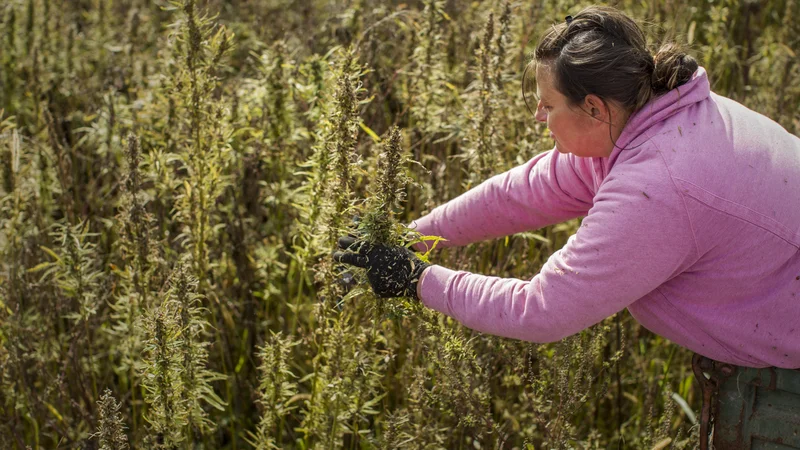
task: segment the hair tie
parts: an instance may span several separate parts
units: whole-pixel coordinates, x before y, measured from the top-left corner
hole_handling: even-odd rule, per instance
[[[569,15],[565,17],[565,22],[566,20],[567,25],[571,24],[571,23],[573,20],[573,16]]]

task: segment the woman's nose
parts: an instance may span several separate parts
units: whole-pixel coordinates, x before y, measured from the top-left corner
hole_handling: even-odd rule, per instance
[[[540,122],[546,122],[547,120],[547,114],[542,106],[541,102],[540,101],[537,105],[537,111],[536,109],[535,119]]]

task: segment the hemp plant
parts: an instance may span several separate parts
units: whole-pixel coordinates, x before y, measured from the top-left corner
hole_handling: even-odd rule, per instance
[[[118,289],[113,293],[114,301],[110,304],[112,325],[106,329],[112,343],[112,353],[119,359],[115,369],[122,384],[130,390],[132,407],[133,431],[136,431],[138,416],[137,389],[131,389],[136,379],[135,367],[142,350],[144,340],[137,323],[143,311],[149,308],[155,300],[151,286],[163,284],[161,270],[163,259],[158,250],[157,232],[154,217],[146,208],[147,193],[143,188],[143,184],[149,180],[149,173],[142,171],[140,165],[142,158],[140,141],[137,136],[131,133],[127,138],[126,157],[126,174],[122,184],[119,211],[114,222],[121,231],[117,244],[117,248],[121,257],[121,267],[112,264],[112,270],[118,278]]]
[[[97,403],[99,407],[98,412],[98,430],[93,436],[98,438],[100,450],[129,450],[128,439],[124,432],[125,428],[124,422],[120,410],[122,405],[117,402],[110,389],[106,388],[103,395]]]
[[[259,368],[260,377],[257,402],[261,407],[261,417],[258,424],[256,433],[250,433],[251,443],[257,450],[278,449],[282,447],[286,416],[297,407],[290,404],[293,396],[297,394],[297,383],[293,380],[297,378],[289,366],[293,343],[280,333],[273,333],[267,343],[259,349],[259,357],[261,361]]]
[[[6,8],[2,11],[4,22],[4,34],[2,38],[2,59],[0,60],[2,66],[3,93],[3,109],[13,114],[17,108],[12,102],[14,98],[13,94],[17,81],[15,70],[17,55],[17,16],[16,9],[14,4],[8,4]]]
[[[322,227],[322,214],[326,204],[325,194],[332,172],[333,155],[330,149],[330,142],[332,138],[333,126],[332,122],[333,116],[329,111],[331,101],[330,96],[326,89],[335,74],[325,68],[329,65],[328,61],[315,54],[307,63],[301,66],[301,72],[306,74],[307,81],[299,90],[300,95],[311,105],[306,114],[307,123],[312,152],[307,161],[298,164],[300,170],[294,174],[302,177],[307,181],[298,189],[299,201],[296,205],[298,216],[297,233],[293,242],[296,255],[304,269],[320,250],[319,240]]]
[[[181,5],[183,14],[176,40],[180,65],[171,82],[175,89],[173,100],[176,106],[186,111],[178,154],[188,175],[181,185],[183,189],[177,198],[179,216],[184,228],[178,239],[187,244],[191,251],[195,272],[201,286],[206,286],[208,274],[209,243],[213,230],[214,201],[221,195],[228,183],[222,176],[221,169],[227,166],[226,140],[229,133],[226,122],[221,120],[222,111],[213,100],[214,92],[218,84],[218,73],[222,67],[222,61],[232,46],[232,35],[223,27],[215,28],[209,17],[197,13],[195,0],[184,0]]]
[[[86,328],[90,343],[93,332],[90,327],[89,320],[98,313],[101,303],[98,298],[100,294],[100,279],[103,275],[97,266],[97,261],[94,257],[96,245],[89,240],[98,234],[88,232],[89,221],[73,225],[55,224],[51,235],[59,245],[58,253],[46,247],[41,248],[55,260],[45,266],[40,264],[39,269],[47,267],[42,276],[43,279],[49,279],[59,290],[59,297],[63,300],[61,306],[65,318],[72,320],[78,325]]]
[[[152,445],[169,447],[185,442],[192,444],[214,429],[212,422],[208,420],[204,404],[224,411],[224,403],[211,388],[212,381],[221,380],[225,377],[206,368],[209,352],[204,348],[208,345],[203,339],[207,324],[198,305],[197,280],[190,275],[186,263],[182,263],[172,273],[160,303],[148,309],[140,325],[145,341],[139,372],[144,388],[144,399],[148,406],[144,419],[150,424]]]
[[[146,311],[141,326],[145,328],[142,333],[146,340],[139,369],[144,391],[144,399],[148,407],[144,415],[145,420],[150,424],[149,445],[159,448],[170,448],[179,444],[185,440],[183,429],[186,424],[185,415],[181,414],[180,387],[180,372],[181,360],[179,352],[180,342],[175,338],[179,331],[176,318],[168,302]]]
[[[425,1],[425,6],[421,17],[424,21],[419,44],[414,47],[411,57],[411,61],[416,67],[410,75],[408,90],[409,109],[412,121],[411,127],[420,129],[420,134],[439,134],[443,125],[439,119],[445,110],[449,95],[446,87],[448,74],[445,66],[446,60],[443,34],[445,29],[449,24],[448,15],[443,11],[445,2],[436,0]]]
[[[362,222],[359,226],[359,231],[363,232],[370,241],[388,244],[400,244],[401,228],[397,222],[396,218],[401,209],[407,188],[411,180],[407,173],[409,160],[402,146],[402,136],[398,127],[393,127],[389,130],[387,138],[381,145],[382,149],[378,156],[376,177],[372,181],[373,187],[369,190],[374,193],[366,201],[366,206]]]
[[[127,174],[123,185],[124,191],[121,212],[118,220],[123,231],[120,241],[120,249],[126,261],[133,285],[143,304],[147,304],[149,292],[151,288],[151,278],[158,266],[157,253],[154,240],[153,225],[153,216],[145,209],[146,193],[142,188],[145,176],[140,169],[141,157],[141,147],[138,137],[131,133],[127,140],[126,158],[127,162]]]
[[[215,430],[215,425],[208,417],[204,404],[221,411],[225,410],[225,404],[214,391],[210,383],[227,379],[224,375],[212,371],[207,368],[209,342],[205,340],[207,323],[204,317],[205,309],[200,306],[202,296],[197,293],[198,281],[192,276],[185,265],[181,265],[173,275],[170,300],[177,316],[180,343],[178,350],[181,355],[180,386],[180,400],[185,410],[187,430],[183,433],[191,444],[201,435]]]
[[[352,211],[354,179],[353,167],[357,158],[356,151],[358,119],[357,80],[360,74],[360,70],[351,51],[345,51],[340,60],[336,72],[336,90],[328,114],[330,129],[323,151],[330,152],[329,163],[334,175],[326,180],[319,218],[322,224],[319,242],[327,248],[333,248],[339,235],[345,228],[345,219]],[[331,256],[322,256],[313,269],[315,280],[319,287],[317,291],[319,302],[315,310],[319,340],[317,344],[317,354],[313,360],[313,376],[310,380],[311,397],[305,404],[305,413],[301,427],[306,441],[311,445],[318,445],[331,439],[339,439],[341,431],[338,426],[326,427],[326,421],[331,420],[340,424],[336,418],[331,416],[336,409],[324,409],[320,406],[338,395],[332,384],[328,367],[332,347],[341,351],[348,344],[347,340],[332,340],[332,330],[343,327],[348,330],[353,327],[333,306],[338,303],[345,294],[345,287],[340,283]]]
[[[319,161],[329,164],[334,175],[325,180],[323,206],[319,214],[323,225],[322,230],[323,235],[320,244],[333,249],[341,232],[346,228],[347,218],[352,212],[353,193],[355,182],[354,168],[357,158],[356,150],[358,122],[358,88],[357,79],[360,73],[353,52],[347,49],[341,57],[336,76],[336,88],[332,106],[329,111],[330,130],[324,151],[329,152],[330,158],[321,156]],[[326,299],[340,298],[343,294],[341,287],[335,283],[337,276],[334,272],[331,257],[322,258],[315,269],[315,279],[322,284],[320,295]],[[319,166],[315,170],[322,170]]]
[[[20,135],[14,125],[13,120],[3,118],[0,109],[0,169],[2,176],[2,190],[0,196],[0,233],[7,239],[6,244],[1,250],[4,259],[8,261],[7,282],[4,287],[9,298],[21,299],[26,297],[19,290],[24,288],[24,260],[25,240],[32,238],[33,231],[25,226],[25,222],[30,219],[27,206],[35,194],[35,185],[28,180],[36,178],[31,174],[34,165],[28,155],[23,155],[24,151]]]
[[[494,172],[495,168],[497,138],[496,140],[497,126],[494,116],[497,106],[495,97],[496,85],[493,76],[492,40],[494,39],[494,13],[491,12],[486,22],[479,52],[479,85],[475,95],[475,109],[469,136],[471,157],[470,170],[470,186],[474,186],[486,179]]]

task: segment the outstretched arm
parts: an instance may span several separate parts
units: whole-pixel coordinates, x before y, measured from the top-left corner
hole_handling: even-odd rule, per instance
[[[628,173],[621,169],[616,175],[610,175],[596,196],[594,205],[577,232],[562,249],[552,255],[538,274],[530,280],[504,279],[451,270],[434,264],[424,272],[418,291],[424,304],[454,318],[468,327],[491,334],[537,342],[552,342],[578,332],[625,308],[689,267],[697,259],[693,232],[680,196],[668,178],[656,186],[651,178]]]
[[[570,219],[586,215],[592,205],[593,190],[591,161],[587,158],[580,158],[552,150],[538,155],[524,164],[489,179],[478,186],[436,208],[429,214],[411,223],[410,227],[425,235],[440,236],[448,240],[439,244],[445,246],[459,246],[479,241],[536,229]],[[417,244],[417,250],[424,250],[424,244]]]

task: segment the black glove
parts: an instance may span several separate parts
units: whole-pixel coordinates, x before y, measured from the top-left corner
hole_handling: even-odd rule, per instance
[[[379,298],[408,297],[418,299],[416,291],[418,282],[422,273],[430,264],[424,262],[416,256],[414,252],[406,247],[380,244],[371,244],[365,241],[360,241],[352,236],[343,236],[338,239],[339,248],[353,251],[351,252],[337,252],[332,255],[335,261],[367,269],[367,277],[374,292]]]

